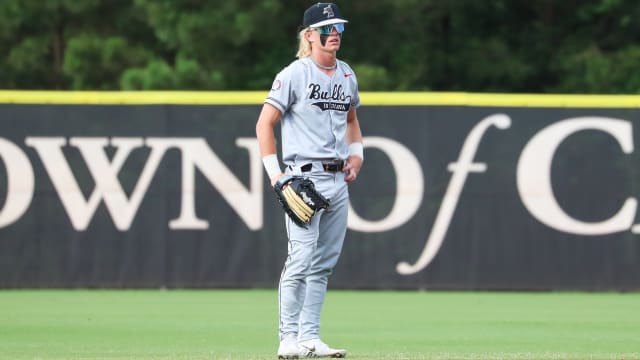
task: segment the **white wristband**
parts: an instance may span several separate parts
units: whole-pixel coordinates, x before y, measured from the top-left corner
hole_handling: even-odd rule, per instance
[[[282,173],[278,160],[278,159],[276,154],[272,154],[264,157],[262,159],[264,167],[270,179],[279,174]]]
[[[364,159],[363,152],[363,143],[359,142],[353,142],[355,143],[351,143],[349,146],[350,155],[357,156],[361,158],[362,159]]]

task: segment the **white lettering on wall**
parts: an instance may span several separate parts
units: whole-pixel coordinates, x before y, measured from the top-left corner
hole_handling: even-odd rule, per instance
[[[208,200],[196,198],[196,175],[201,174],[216,189],[249,229],[260,230],[263,226],[263,170],[257,138],[237,138],[235,144],[249,155],[249,180],[244,185],[209,146],[205,138],[115,137],[26,137],[25,144],[36,151],[75,230],[82,231],[88,228],[99,206],[103,202],[118,231],[127,231],[135,219],[144,198],[165,154],[171,149],[179,150],[181,158],[180,177],[181,181],[179,213],[172,219],[167,219],[169,228],[175,230],[201,230],[209,228],[211,219],[199,217],[196,211],[196,202]],[[640,234],[640,225],[632,225],[637,211],[637,200],[629,196],[621,205],[619,211],[608,219],[592,222],[575,219],[566,213],[555,198],[551,181],[552,161],[562,143],[567,137],[584,130],[602,131],[616,139],[625,155],[634,151],[632,122],[603,117],[580,117],[563,120],[543,128],[529,140],[519,157],[516,170],[517,191],[525,207],[535,219],[556,230],[578,235],[602,235],[628,230]],[[405,261],[397,263],[396,270],[401,275],[415,274],[426,268],[437,255],[444,241],[469,174],[487,172],[487,164],[473,161],[483,138],[490,128],[506,129],[511,126],[511,118],[503,114],[494,114],[478,122],[471,130],[461,146],[457,161],[449,164],[447,169],[452,174],[432,226],[422,250],[413,264]],[[377,220],[364,219],[349,205],[349,229],[367,233],[388,231],[402,226],[413,218],[424,201],[425,181],[419,159],[402,143],[383,137],[364,137],[365,147],[381,150],[391,162],[390,171],[396,178],[395,197],[390,211],[384,218]],[[0,158],[6,170],[7,194],[5,202],[0,209],[0,228],[13,224],[27,211],[33,199],[35,183],[34,171],[27,155],[15,144],[0,137]],[[144,148],[151,151],[129,196],[123,188],[118,176],[127,160],[133,152]],[[71,147],[79,152],[93,181],[93,187],[85,197],[79,182],[65,154],[65,147]],[[114,147],[113,157],[108,155],[107,146]]]
[[[28,158],[20,148],[5,139],[0,138],[0,159],[4,161],[7,175],[7,195],[4,206],[0,211],[0,227],[8,226],[18,220],[30,206],[34,192],[34,186],[35,180],[33,170]]]
[[[170,229],[206,229],[210,226],[207,221],[197,218],[195,214],[195,168],[199,169],[202,173],[238,214],[250,229],[255,230],[262,228],[263,220],[263,183],[262,164],[260,156],[259,146],[256,138],[238,138],[236,144],[247,149],[250,156],[250,189],[245,188],[243,184],[239,181],[220,159],[209,147],[204,139],[200,138],[194,139],[185,139],[171,138],[169,139],[149,139],[149,142],[156,143],[162,142],[181,149],[182,159],[182,199],[180,216],[176,219],[170,221],[169,225]]]
[[[517,168],[517,189],[526,208],[537,220],[554,229],[565,232],[581,235],[602,235],[626,230],[630,228],[635,216],[637,205],[637,200],[629,197],[617,214],[609,219],[598,222],[586,222],[575,219],[566,214],[557,202],[553,192],[551,180],[551,167],[553,158],[559,145],[569,136],[579,131],[588,130],[597,130],[605,132],[613,136],[619,143],[624,153],[628,154],[633,152],[632,126],[629,122],[610,118],[592,117],[583,117],[564,120],[546,127],[537,133],[527,144],[521,154]]]
[[[510,127],[511,123],[511,119],[507,116],[503,114],[496,114],[487,117],[479,123],[471,130],[462,147],[459,157],[458,162],[449,164],[448,169],[453,174],[445,194],[433,227],[422,252],[416,263],[412,265],[407,262],[401,262],[397,264],[396,270],[399,274],[406,275],[414,274],[425,268],[436,256],[443,242],[468,174],[471,172],[485,172],[487,167],[485,163],[474,163],[473,159],[483,136],[490,126],[494,126],[500,129],[506,129]]]
[[[250,161],[250,189],[246,189],[209,147],[204,139],[198,138],[138,138],[96,138],[76,137],[69,139],[69,145],[78,148],[96,186],[86,200],[63,151],[63,147],[67,145],[66,139],[61,137],[27,137],[25,143],[36,150],[57,192],[74,228],[79,231],[86,230],[99,205],[103,201],[118,230],[125,231],[129,229],[152,180],[165,153],[171,148],[178,148],[182,155],[182,174],[181,209],[179,217],[168,222],[171,229],[206,229],[210,223],[197,217],[195,213],[195,169],[199,169],[244,221],[251,230],[262,228],[262,171],[257,138],[238,138],[235,144],[248,150]],[[12,143],[6,141],[0,144],[0,153],[7,164],[10,188],[5,207],[0,215],[0,220],[8,224],[16,220],[29,206],[33,193],[33,173],[28,158]],[[132,151],[147,145],[151,151],[131,196],[127,196],[118,178],[119,172]],[[117,149],[111,162],[104,150],[109,144]]]
[[[110,144],[117,149],[113,158],[110,162],[105,152],[105,148],[109,143],[108,138],[94,138],[76,137],[69,140],[70,145],[78,148],[88,168],[94,182],[95,186],[88,199],[85,198],[63,152],[63,146],[67,144],[65,138],[50,138],[28,137],[25,142],[36,149],[69,217],[73,227],[77,230],[86,230],[99,204],[103,200],[112,219],[117,229],[123,231],[128,230],[143,198],[146,193],[151,180],[166,149],[153,149],[130,198],[128,198],[118,179],[119,172],[132,150],[141,147],[144,143],[142,138],[113,138]]]
[[[349,208],[349,228],[357,231],[366,232],[378,232],[387,231],[399,227],[411,219],[420,206],[423,198],[424,180],[421,166],[418,160],[413,153],[400,143],[387,138],[377,137],[366,137],[362,139],[367,148],[377,148],[383,151],[388,157],[391,162],[396,179],[396,197],[392,208],[389,214],[383,219],[376,221],[368,221],[358,216],[355,212],[350,203]]]

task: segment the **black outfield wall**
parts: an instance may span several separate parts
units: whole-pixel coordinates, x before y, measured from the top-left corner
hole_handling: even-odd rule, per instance
[[[357,182],[351,185],[350,225],[343,252],[330,284],[334,288],[640,290],[640,224],[637,200],[640,195],[640,171],[636,142],[640,137],[640,119],[637,108],[609,108],[450,106],[363,106],[358,110],[365,141],[365,164]],[[0,103],[0,288],[66,287],[196,287],[275,287],[286,255],[283,217],[265,177],[255,136],[255,124],[261,105],[57,105]]]

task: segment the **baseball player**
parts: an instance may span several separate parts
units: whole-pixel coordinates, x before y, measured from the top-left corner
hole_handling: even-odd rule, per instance
[[[306,9],[303,18],[303,28],[299,33],[299,47],[296,60],[277,74],[257,121],[256,131],[264,166],[273,186],[284,174],[308,177],[314,182],[317,190],[330,201],[330,206],[316,213],[307,227],[298,226],[285,216],[288,241],[288,254],[279,282],[279,342],[278,359],[295,359],[299,357],[346,357],[346,350],[331,348],[320,339],[320,316],[327,288],[328,279],[339,258],[346,232],[349,197],[347,183],[355,181],[363,162],[362,136],[356,110],[360,103],[356,76],[348,64],[336,58],[347,21],[343,18],[337,5],[333,3],[317,3]],[[281,126],[282,159],[286,167],[282,170],[276,154],[274,128],[279,122]]]

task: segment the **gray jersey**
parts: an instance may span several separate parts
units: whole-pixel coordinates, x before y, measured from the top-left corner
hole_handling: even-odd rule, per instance
[[[354,72],[345,62],[337,60],[337,68],[332,77],[324,73],[314,64],[310,58],[306,57],[293,62],[277,75],[265,102],[274,106],[283,114],[281,120],[282,142],[282,156],[285,164],[292,165],[307,160],[330,159],[346,159],[350,153],[345,140],[348,110],[360,106],[357,82]]]

